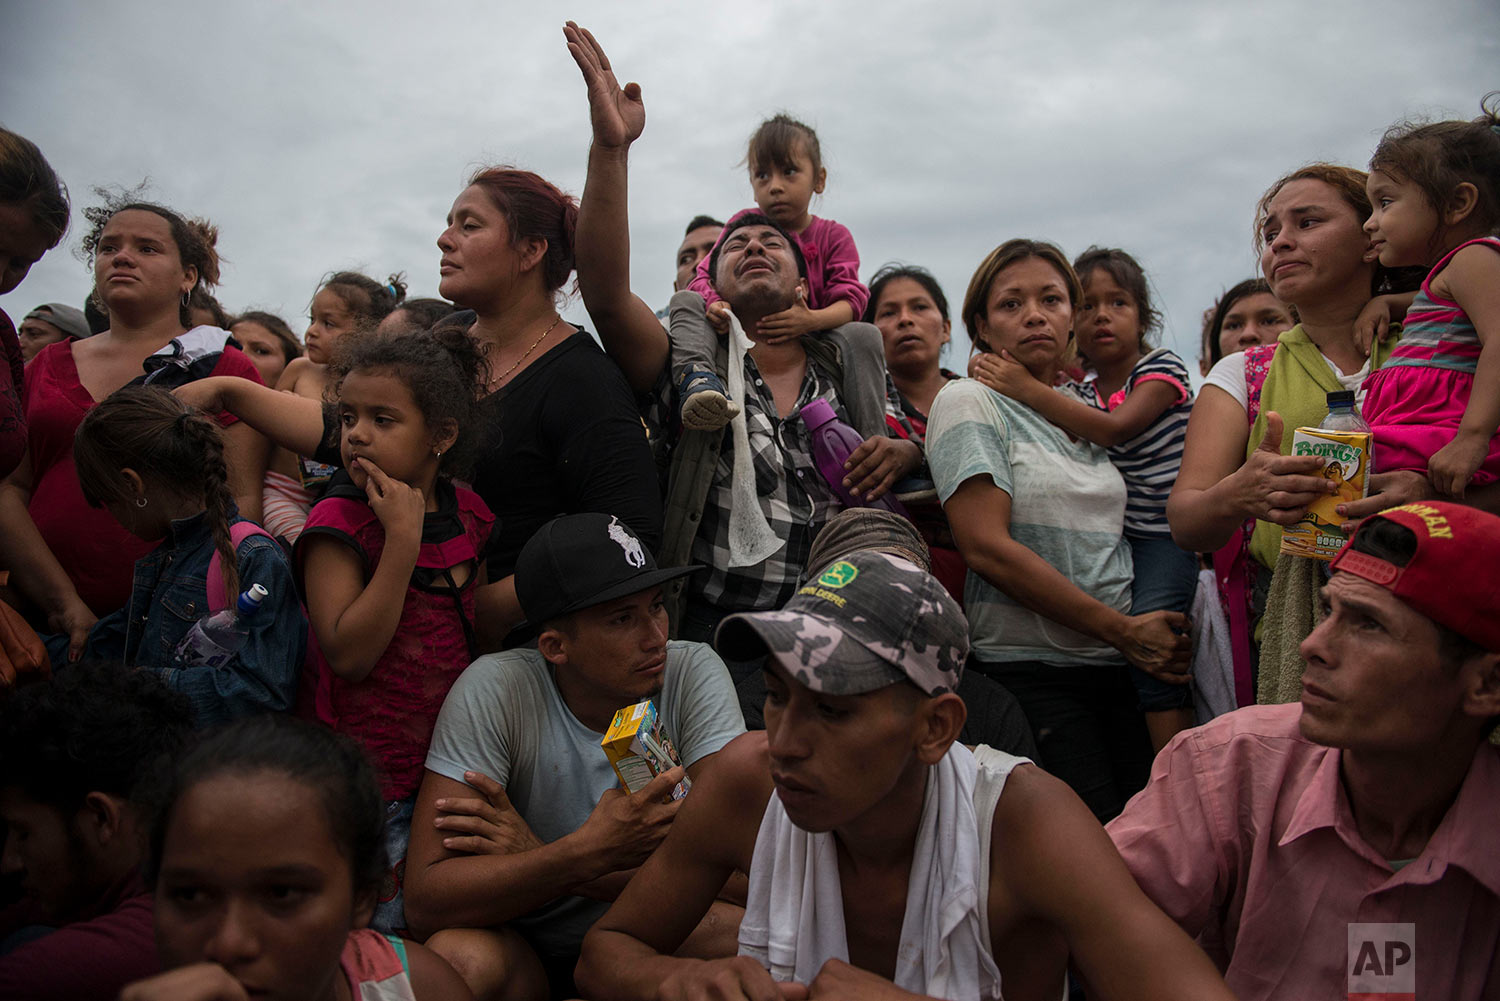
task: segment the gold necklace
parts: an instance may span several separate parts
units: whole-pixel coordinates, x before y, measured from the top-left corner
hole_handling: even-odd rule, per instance
[[[560,314],[527,349],[507,371],[498,377],[490,379],[490,386],[493,388],[504,382],[510,375],[514,373],[530,354],[561,321]]]

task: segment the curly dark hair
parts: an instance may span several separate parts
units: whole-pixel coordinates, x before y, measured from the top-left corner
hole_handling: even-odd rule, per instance
[[[102,792],[140,803],[156,770],[182,747],[191,733],[193,718],[189,699],[169,689],[153,672],[133,670],[115,662],[88,661],[68,666],[50,679],[19,689],[0,712],[0,769],[6,785],[19,789],[26,797],[69,815],[78,810],[90,792]]]
[[[184,795],[198,783],[222,776],[278,775],[310,787],[319,794],[335,843],[350,865],[355,898],[372,899],[379,891],[388,866],[384,838],[385,813],[374,769],[358,745],[349,738],[322,727],[278,713],[243,718],[204,735],[180,757],[156,800],[145,870],[149,883],[154,886],[160,871],[165,840],[176,807]]]
[[[406,385],[429,428],[437,428],[452,423],[458,430],[457,442],[442,455],[440,470],[450,475],[460,475],[468,469],[477,437],[474,426],[477,406],[488,385],[489,367],[483,352],[462,324],[442,324],[430,331],[378,333],[338,340],[329,369],[332,393],[336,397],[346,376],[355,371],[389,372]]]
[[[218,228],[206,219],[184,217],[166,206],[140,199],[144,185],[128,191],[96,188],[95,193],[104,203],[84,209],[81,213],[90,225],[89,231],[83,238],[78,252],[92,270],[103,229],[113,217],[123,211],[132,210],[152,212],[168,222],[172,239],[184,267],[191,266],[197,270],[197,280],[193,291],[215,287],[220,279],[221,259],[216,250]],[[179,319],[186,328],[191,326],[190,306],[182,302],[179,306]]]

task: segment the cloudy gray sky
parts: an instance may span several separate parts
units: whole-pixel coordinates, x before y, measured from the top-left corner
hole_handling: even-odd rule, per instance
[[[931,267],[957,307],[975,263],[1000,241],[1015,236],[1048,237],[1073,255],[1091,243],[1127,247],[1147,266],[1167,312],[1167,343],[1195,359],[1200,313],[1224,287],[1252,274],[1251,213],[1258,194],[1283,171],[1317,158],[1363,166],[1382,129],[1403,116],[1473,117],[1482,93],[1500,87],[1500,4],[1490,0],[1269,0],[1265,2],[864,2],[767,0],[741,5],[640,0],[555,4],[460,0],[353,2],[0,0],[0,122],[38,143],[74,193],[74,230],[0,306],[15,319],[40,301],[82,302],[91,278],[74,253],[93,186],[150,183],[152,197],[218,223],[226,269],[219,297],[231,311],[254,306],[280,312],[298,329],[320,275],[340,268],[407,273],[413,295],[435,295],[438,235],[448,206],[475,167],[502,161],[535,170],[576,194],[582,191],[589,133],[584,87],[560,36],[566,16],[594,30],[622,77],[643,84],[649,123],[632,159],[633,285],[652,304],[666,301],[683,224],[701,210],[723,216],[752,202],[741,160],[747,135],[763,117],[785,108],[818,129],[829,169],[828,190],[814,211],[851,227],[868,274],[894,258]],[[576,300],[565,315],[586,321]]]

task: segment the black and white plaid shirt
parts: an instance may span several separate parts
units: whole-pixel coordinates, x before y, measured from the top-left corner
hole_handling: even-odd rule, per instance
[[[829,375],[809,358],[796,405],[787,419],[779,419],[773,394],[760,375],[753,359],[747,355],[744,362],[746,387],[745,414],[760,505],[769,527],[786,544],[761,563],[730,569],[728,540],[733,460],[732,428],[724,428],[725,440],[703,509],[700,527],[692,545],[692,561],[708,567],[696,599],[727,611],[779,609],[791,598],[807,560],[813,540],[828,519],[842,508],[841,502],[819,472],[812,457],[810,432],[797,414],[814,399],[828,400],[840,419],[849,424],[849,416]],[[887,378],[887,412],[899,413],[899,397]]]

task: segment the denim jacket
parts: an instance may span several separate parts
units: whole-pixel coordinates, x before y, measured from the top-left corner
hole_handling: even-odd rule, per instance
[[[164,541],[135,563],[131,597],[126,607],[103,618],[92,627],[85,649],[86,657],[121,660],[128,666],[155,670],[170,687],[190,697],[199,727],[267,711],[286,711],[294,708],[308,625],[295,591],[289,560],[274,539],[256,535],[241,541],[237,551],[241,590],[256,582],[266,587],[270,595],[249,621],[250,634],[235,658],[222,668],[178,666],[174,657],[175,648],[196,622],[209,614],[206,579],[215,546],[202,514],[174,521]]]

